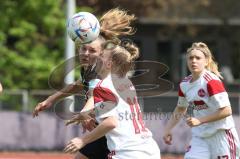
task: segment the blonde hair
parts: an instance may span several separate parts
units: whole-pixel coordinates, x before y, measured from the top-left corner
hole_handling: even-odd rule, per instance
[[[139,56],[139,48],[137,47],[133,44],[129,43],[125,43],[120,46],[118,45],[112,49],[110,50],[111,54],[111,58],[113,63],[113,67],[112,70],[121,77],[125,77],[128,71],[132,69],[133,67],[133,61],[137,59]]]
[[[193,50],[195,49],[201,51],[205,56],[208,61],[208,63],[206,67],[206,69],[212,72],[218,76],[219,78],[223,79],[223,78],[218,70],[218,66],[214,59],[214,58],[210,50],[206,44],[202,42],[195,42],[195,44],[194,42],[190,48],[188,48],[187,53],[188,54]]]
[[[131,35],[135,33],[135,29],[134,28],[130,26],[133,21],[137,19],[136,18],[135,15],[131,14],[130,16],[127,12],[128,11],[120,10],[119,8],[115,8],[110,10],[106,13],[100,18],[100,28],[101,26],[100,35],[103,36],[106,40],[110,40],[116,38],[120,36]]]
[[[134,14],[128,14],[128,12],[124,10],[118,9],[120,8],[116,8],[110,10],[103,15],[100,19],[100,28],[101,26],[100,34],[99,38],[108,42],[108,41],[113,42],[116,47],[115,46],[112,50],[111,48],[111,56],[113,64],[113,71],[119,75],[120,77],[124,77],[131,68],[133,68],[133,61],[139,57],[139,49],[134,44],[130,43],[124,43],[119,40],[118,37],[121,36],[131,35],[135,33],[135,29],[131,26],[131,24],[136,18]]]

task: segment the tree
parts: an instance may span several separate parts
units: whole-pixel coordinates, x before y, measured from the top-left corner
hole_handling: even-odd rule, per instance
[[[62,0],[54,1],[56,0],[43,0],[39,1],[31,0],[13,0],[9,1],[7,0],[1,2],[0,11],[1,22],[0,31],[0,74],[1,80],[5,88],[18,88],[27,89],[48,88],[48,84],[47,80],[52,68],[62,60],[63,60],[64,54],[65,19],[65,6]],[[58,84],[62,78],[60,75],[59,79]]]

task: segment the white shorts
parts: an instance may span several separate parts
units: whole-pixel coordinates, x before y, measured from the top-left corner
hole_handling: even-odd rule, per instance
[[[157,144],[154,140],[150,141],[152,142],[151,146],[146,147],[145,149],[137,150],[130,150],[114,151],[110,152],[109,156],[108,154],[108,159],[161,159],[160,152],[160,150]]]
[[[213,136],[206,138],[194,137],[193,136],[188,150],[185,154],[184,158],[187,159],[238,159],[240,156],[240,150],[239,139],[236,131],[235,128],[233,128],[229,130],[220,130],[215,134]]]

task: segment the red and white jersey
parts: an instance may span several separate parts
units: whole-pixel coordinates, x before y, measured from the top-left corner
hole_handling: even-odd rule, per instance
[[[135,150],[139,151],[149,149],[151,146],[149,141],[153,140],[151,132],[146,128],[142,119],[142,116],[139,105],[137,101],[136,92],[134,87],[131,81],[127,78],[120,78],[115,75],[111,74],[101,81],[98,84],[94,89],[93,92],[96,117],[97,121],[100,123],[107,117],[114,116],[118,121],[117,127],[112,130],[105,135],[107,139],[107,144],[110,151]]]
[[[218,110],[218,109],[223,107],[230,106],[229,98],[227,93],[221,80],[213,73],[205,69],[197,81],[191,82],[192,77],[191,75],[182,80],[179,87],[179,93],[178,106],[185,107],[189,106],[193,107],[193,113],[194,117],[198,118],[206,116],[212,114]],[[220,129],[229,129],[234,127],[234,122],[232,116],[225,117],[226,118],[213,122],[206,123],[196,127],[192,127],[192,132],[194,136],[205,137],[211,136],[215,133]]]

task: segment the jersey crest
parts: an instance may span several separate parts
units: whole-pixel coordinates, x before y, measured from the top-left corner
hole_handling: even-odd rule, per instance
[[[200,97],[204,97],[206,95],[206,91],[205,93],[204,88],[203,90],[202,88],[198,90],[198,96]]]

